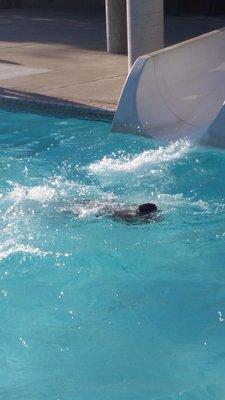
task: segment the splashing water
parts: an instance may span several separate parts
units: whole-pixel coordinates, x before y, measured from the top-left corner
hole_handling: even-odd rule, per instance
[[[11,241],[12,242],[8,241],[10,242],[1,245],[0,248],[0,261],[16,253],[26,254],[26,253],[35,255],[40,257],[44,257],[48,254],[52,254],[40,250],[39,248],[35,248],[31,246],[27,245],[28,246],[22,245],[20,245],[15,242]]]
[[[28,188],[30,187],[25,187],[16,184],[13,188],[8,197],[11,200],[15,200],[15,202],[23,201],[27,199],[36,201],[42,203],[44,203],[52,200],[53,196],[54,198],[55,191],[54,189],[47,186],[39,186]]]
[[[223,399],[225,395],[223,350],[225,346],[225,273],[224,266],[225,216],[224,209],[225,189],[224,182],[225,152],[220,150],[204,148],[187,140],[166,144],[159,144],[147,138],[124,135],[110,134],[109,124],[99,122],[51,118],[1,111],[0,116],[0,227],[0,309],[1,399],[67,399],[130,400]],[[132,225],[108,217],[104,212],[111,207],[134,207],[143,202],[155,202],[162,212],[159,223]]]
[[[150,169],[153,164],[160,165],[163,163],[178,159],[184,155],[188,150],[191,146],[190,141],[186,140],[181,140],[164,147],[160,147],[156,150],[152,150],[144,151],[140,154],[136,155],[132,157],[128,156],[123,156],[119,158],[109,158],[104,155],[103,159],[92,164],[89,167],[90,172],[96,173],[117,172],[133,172],[146,166]]]

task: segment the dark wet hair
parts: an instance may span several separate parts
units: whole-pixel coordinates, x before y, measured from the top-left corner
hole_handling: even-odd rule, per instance
[[[156,205],[153,203],[144,203],[146,204],[142,204],[138,206],[137,213],[140,215],[147,215],[153,212],[156,212],[158,210]]]

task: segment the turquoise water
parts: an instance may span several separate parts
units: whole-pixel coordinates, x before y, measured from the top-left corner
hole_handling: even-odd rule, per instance
[[[225,153],[221,150],[201,147],[187,140],[161,145],[149,139],[127,135],[111,134],[109,125],[102,122],[50,118],[20,113],[9,113],[1,111],[0,116],[0,213],[0,366],[0,399],[94,400],[206,400],[225,399],[225,220],[224,209],[225,187],[224,183]],[[147,201],[155,202],[162,209],[159,223],[132,225],[99,215],[107,204],[131,205]]]

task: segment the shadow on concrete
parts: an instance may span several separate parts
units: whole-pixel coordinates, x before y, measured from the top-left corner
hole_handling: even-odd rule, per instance
[[[212,17],[201,15],[182,15],[180,16],[167,16],[165,20],[165,46],[169,46],[179,42],[181,42],[214,30],[223,28],[225,25],[225,16],[216,17]]]
[[[106,43],[105,20],[104,15],[99,14],[95,15],[91,14],[78,14],[73,12],[67,13],[44,10],[15,9],[17,10],[1,10],[0,17],[0,41],[4,42],[27,43],[35,42],[35,43],[58,44],[73,46],[90,50],[106,51]]]
[[[14,62],[9,60],[1,59],[0,60],[0,64],[15,65],[22,65],[20,63]]]
[[[81,14],[74,12],[65,12],[31,9],[13,9],[9,10],[1,10],[0,17],[0,42],[13,42],[23,44],[29,43],[52,44],[59,44],[71,46],[80,49],[94,51],[106,51],[106,39],[105,18],[104,14],[100,13]],[[212,30],[222,28],[225,24],[225,16],[215,17],[211,17],[202,15],[181,15],[179,16],[167,16],[165,23],[165,44],[170,45],[202,34]],[[50,53],[45,56],[51,57]]]

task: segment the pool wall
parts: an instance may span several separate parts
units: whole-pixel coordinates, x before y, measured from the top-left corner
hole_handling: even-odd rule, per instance
[[[74,117],[87,119],[100,120],[108,122],[112,122],[114,115],[114,110],[104,108],[89,106],[81,104],[50,97],[40,95],[31,93],[24,94],[14,91],[6,90],[0,94],[0,108],[9,111],[16,111],[29,112],[38,114],[43,115],[55,116],[63,118]]]

